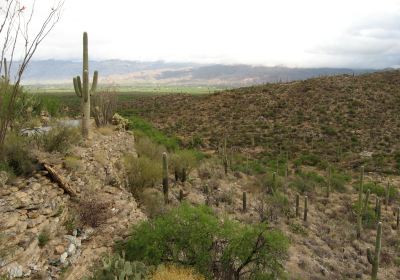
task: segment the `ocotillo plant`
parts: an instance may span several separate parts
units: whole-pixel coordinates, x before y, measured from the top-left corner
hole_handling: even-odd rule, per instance
[[[380,256],[381,244],[382,224],[380,221],[378,224],[377,231],[375,247],[375,253],[373,257],[371,251],[368,247],[367,252],[367,257],[370,264],[372,264],[372,266],[371,279],[376,280],[379,266]]]
[[[168,202],[168,191],[169,187],[168,174],[168,162],[167,155],[165,152],[162,154],[163,168],[163,177],[162,184],[163,186],[164,200],[167,205]]]
[[[305,196],[304,199],[305,199],[304,204],[304,218],[303,216],[304,221],[307,221],[308,207],[308,196]]]
[[[94,72],[92,85],[89,92],[89,72],[88,49],[88,36],[85,31],[83,34],[83,82],[82,84],[80,76],[74,77],[73,80],[74,89],[76,94],[81,100],[82,125],[82,134],[84,138],[87,138],[89,134],[90,118],[90,95],[96,91],[98,78],[98,72],[96,71]]]
[[[243,192],[242,203],[242,208],[243,212],[246,212],[247,208],[247,193],[245,192]]]
[[[361,237],[362,225],[362,203],[363,189],[364,171],[364,166],[362,166],[361,169],[360,183],[359,190],[358,204],[357,223],[357,238],[359,238]]]
[[[300,197],[298,193],[296,196],[296,207],[295,212],[297,218],[299,215],[299,203]]]

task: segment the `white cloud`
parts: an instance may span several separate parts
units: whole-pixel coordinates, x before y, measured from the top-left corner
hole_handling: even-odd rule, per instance
[[[310,0],[188,0],[98,0],[94,1],[66,0],[64,13],[61,21],[53,32],[44,42],[37,54],[36,59],[55,58],[81,58],[81,37],[83,31],[89,31],[90,53],[92,59],[105,59],[114,58],[138,60],[153,60],[238,63],[248,63],[270,65],[307,66],[385,67],[400,64],[400,20],[400,0],[340,0],[332,1]],[[42,7],[53,0],[40,0]]]

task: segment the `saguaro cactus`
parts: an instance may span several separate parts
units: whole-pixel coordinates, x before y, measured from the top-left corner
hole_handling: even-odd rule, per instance
[[[168,173],[168,162],[167,155],[165,152],[162,154],[163,166],[163,181],[162,179],[163,190],[165,203],[168,203],[168,192],[169,188]]]
[[[296,205],[295,214],[297,218],[299,215],[299,205],[300,197],[298,193],[296,196]]]
[[[243,192],[242,202],[242,206],[243,212],[246,212],[247,208],[247,193],[245,192]]]
[[[83,81],[82,83],[80,76],[74,77],[73,80],[74,89],[76,94],[81,100],[82,124],[82,134],[84,138],[88,138],[89,133],[90,119],[90,95],[96,91],[98,78],[98,72],[96,71],[94,72],[92,85],[89,91],[89,72],[88,49],[88,36],[85,31],[83,34]]]
[[[331,187],[331,168],[329,165],[328,170],[328,180],[327,191],[326,195],[328,199],[330,197]]]
[[[368,208],[369,203],[370,189],[367,190],[367,191],[363,208],[363,214],[365,214]]]
[[[364,166],[362,166],[361,169],[360,183],[359,190],[358,204],[357,223],[357,238],[360,238],[361,236],[362,226],[363,204],[362,206],[363,189],[364,171]]]
[[[400,207],[398,207],[397,210],[397,214],[396,225],[396,229],[399,229],[400,223]]]
[[[387,209],[389,202],[390,185],[390,184],[388,180],[386,187],[385,194],[385,208],[387,211]]]
[[[305,199],[304,202],[304,218],[303,216],[304,221],[307,221],[308,207],[308,196],[305,196],[304,199]]]
[[[377,196],[376,201],[376,205],[375,210],[378,223],[381,219],[381,202],[379,198]]]
[[[381,244],[382,224],[380,221],[378,224],[377,231],[375,247],[375,253],[373,257],[371,251],[368,247],[367,252],[367,257],[370,264],[372,264],[372,269],[371,278],[372,280],[376,280],[379,266],[380,256]]]

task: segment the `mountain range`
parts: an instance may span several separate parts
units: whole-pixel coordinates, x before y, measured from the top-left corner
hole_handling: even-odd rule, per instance
[[[139,84],[176,85],[188,86],[192,85],[227,86],[242,86],[275,82],[287,82],[297,80],[302,80],[314,77],[325,76],[329,76],[341,74],[359,74],[377,71],[373,69],[328,68],[292,68],[281,66],[268,67],[239,64],[230,65],[218,64],[171,63],[173,62],[155,61],[151,62],[120,60],[105,60],[101,61],[90,61],[90,74],[94,70],[98,70],[100,74],[100,81],[104,84],[136,85]],[[70,83],[73,76],[81,75],[82,69],[82,63],[79,61],[65,60],[40,60],[36,61],[31,61],[23,77],[25,84],[35,85],[44,84],[61,84]]]

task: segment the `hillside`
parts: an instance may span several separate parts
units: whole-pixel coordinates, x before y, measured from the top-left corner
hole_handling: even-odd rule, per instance
[[[133,101],[122,104],[124,110],[134,111],[167,133],[179,136],[185,145],[191,145],[193,141],[205,149],[215,149],[222,144],[225,135],[230,147],[247,151],[260,157],[267,154],[275,155],[287,150],[290,158],[295,158],[304,155],[316,155],[318,159],[339,162],[345,166],[353,168],[365,163],[367,170],[390,172],[398,171],[400,148],[398,140],[400,136],[398,112],[400,104],[400,71],[387,71],[357,76],[346,75],[316,78],[298,82],[271,84],[235,89],[204,96],[176,95],[137,98]]]

